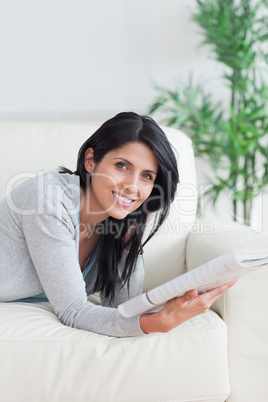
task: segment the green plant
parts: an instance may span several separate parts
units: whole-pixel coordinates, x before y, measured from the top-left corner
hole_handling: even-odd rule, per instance
[[[252,201],[263,189],[268,183],[268,86],[266,85],[268,56],[267,52],[268,36],[267,14],[268,8],[267,0],[197,0],[197,11],[193,16],[193,20],[202,28],[203,44],[210,47],[213,57],[224,66],[224,72],[222,78],[230,91],[230,101],[227,107],[221,102],[214,102],[212,95],[206,92],[203,84],[194,85],[191,76],[187,85],[179,86],[173,90],[157,87],[158,96],[150,109],[149,114],[161,110],[165,124],[178,127],[186,131],[192,139],[197,157],[206,157],[213,167],[215,172],[215,178],[207,192],[215,204],[221,192],[228,191],[232,198],[234,221],[238,216],[238,204],[242,203],[244,223],[249,224]]]

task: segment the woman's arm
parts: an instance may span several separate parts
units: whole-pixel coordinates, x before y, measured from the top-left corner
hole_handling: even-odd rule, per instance
[[[25,252],[23,259],[24,264],[25,280],[28,281],[27,270],[35,272],[36,281],[38,281],[40,290],[45,292],[59,320],[65,325],[106,335],[119,337],[136,336],[143,334],[139,324],[139,316],[129,320],[121,316],[116,308],[109,308],[95,305],[87,301],[86,285],[78,261],[77,237],[78,223],[76,192],[65,189],[62,177],[47,181],[49,186],[46,186],[44,175],[44,186],[38,191],[38,182],[28,184],[26,190],[23,186],[23,193],[20,191],[13,195],[14,203],[23,210],[33,212],[19,215],[19,220]],[[59,189],[65,190],[64,197]]]
[[[139,317],[135,317],[128,319],[121,316],[116,308],[97,306],[87,301],[87,296],[84,282],[80,267],[78,263],[77,252],[74,241],[68,230],[57,228],[57,218],[54,216],[32,216],[30,217],[24,217],[24,231],[29,251],[34,265],[43,288],[57,316],[63,324],[72,327],[106,335],[118,337],[138,336],[143,334],[139,324]]]
[[[142,314],[140,317],[140,326],[144,333],[161,332],[167,332],[191,318],[197,315],[202,314],[208,311],[209,307],[231,287],[239,280],[235,280],[198,296],[196,290],[192,290],[187,292],[182,296],[169,301],[160,312],[154,313]]]

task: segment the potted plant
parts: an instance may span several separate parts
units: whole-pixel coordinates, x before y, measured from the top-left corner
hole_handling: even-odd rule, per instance
[[[244,223],[249,225],[252,201],[261,192],[268,183],[268,87],[265,81],[267,74],[266,66],[268,58],[267,50],[268,38],[267,12],[268,8],[267,0],[197,0],[197,10],[193,15],[193,19],[201,28],[203,39],[203,44],[210,47],[213,57],[225,67],[222,77],[230,92],[230,100],[227,108],[222,102],[214,102],[212,95],[205,90],[205,85],[200,83],[195,85],[191,76],[186,85],[171,90],[157,86],[158,96],[150,108],[149,114],[160,110],[164,118],[164,123],[170,126],[176,126],[186,132],[192,139],[196,155],[207,159],[214,169],[215,176],[210,188],[205,192],[212,198],[214,205],[222,192],[227,192],[232,199],[234,220],[238,219],[238,206],[242,205]]]

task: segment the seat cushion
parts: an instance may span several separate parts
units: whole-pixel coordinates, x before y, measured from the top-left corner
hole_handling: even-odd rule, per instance
[[[49,303],[0,303],[0,310],[0,400],[11,402],[94,402],[114,401],[119,402],[196,401],[224,402],[229,393],[229,386],[227,362],[227,337],[225,324],[214,312],[209,311],[188,321],[166,334],[157,333],[131,338],[114,338],[64,326],[55,315]]]

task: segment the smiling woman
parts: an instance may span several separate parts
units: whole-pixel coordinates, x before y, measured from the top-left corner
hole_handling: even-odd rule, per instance
[[[99,267],[94,291],[101,291],[107,299],[114,299],[116,291],[116,283],[118,279],[115,273],[115,268],[123,257],[125,262],[120,278],[122,283],[128,286],[139,256],[142,251],[142,239],[148,216],[153,213],[158,212],[153,229],[146,242],[151,238],[161,225],[167,216],[170,204],[173,200],[179,179],[176,159],[172,149],[164,133],[152,118],[130,112],[121,113],[104,123],[82,146],[79,152],[76,172],[79,176],[82,190],[80,219],[84,226],[90,228],[97,224],[96,231],[99,235],[99,246],[105,252],[100,252]],[[124,257],[125,248],[129,250]]]
[[[76,171],[72,172],[66,168],[31,178],[15,188],[0,204],[0,302],[22,301],[27,302],[49,300],[56,314],[64,325],[108,335],[121,337],[143,335],[150,332],[166,332],[191,317],[203,312],[225,289],[217,290],[209,296],[203,295],[196,297],[195,291],[189,292],[183,296],[169,302],[160,312],[128,318],[121,317],[117,309],[118,305],[142,292],[144,272],[143,263],[143,246],[157,231],[166,218],[178,184],[178,170],[174,153],[164,133],[150,117],[130,113],[121,113],[104,123],[82,146],[79,151]],[[102,306],[94,306],[86,297],[96,291],[101,291]],[[153,213],[154,217],[151,232],[143,244],[144,227]]]
[[[94,211],[94,218],[100,221],[111,216],[117,219],[122,219],[131,212],[137,209],[149,196],[152,190],[157,173],[158,167],[158,163],[154,154],[149,147],[140,142],[131,142],[118,149],[108,152],[98,164],[94,164],[94,150],[90,147],[86,152],[85,168],[91,175],[91,180],[90,191],[88,191],[88,202],[84,203],[85,207],[91,206],[88,210],[90,217]],[[88,223],[92,223],[89,216]]]

